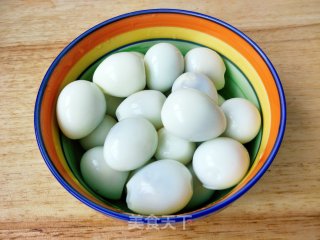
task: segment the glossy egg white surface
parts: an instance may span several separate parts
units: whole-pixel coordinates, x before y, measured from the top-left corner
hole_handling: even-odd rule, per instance
[[[116,170],[123,171],[128,171],[133,170],[140,167],[146,163],[154,154],[156,150],[158,141],[157,133],[153,125],[148,121],[143,118],[128,118],[121,121],[116,124],[109,132],[105,141],[104,146],[104,157],[108,165],[112,168]]]
[[[191,161],[196,147],[195,143],[189,141],[178,137],[174,135],[169,132],[164,128],[163,128],[158,131],[158,146],[156,151],[155,156],[158,159],[171,159],[176,160],[180,162],[185,165]]]
[[[227,119],[227,126],[226,130],[223,135],[229,137],[233,138],[242,143],[246,143],[252,140],[258,133],[260,129],[261,125],[261,117],[259,112],[255,105],[254,105],[249,101],[245,99],[239,98],[233,98],[227,100],[223,103],[221,107],[224,112]]]
[[[117,122],[115,119],[110,116],[106,115],[102,121],[90,134],[85,137],[81,139],[80,138],[80,143],[83,148],[87,150],[98,146],[103,146],[107,135],[110,130]]]
[[[173,83],[177,77],[183,73],[184,69],[184,59],[181,53],[174,45],[167,43],[160,43],[151,47],[146,53],[144,58],[147,76],[147,85],[149,89],[157,90],[164,92],[171,89]]]
[[[144,90],[133,94],[126,98],[119,106],[116,111],[116,115],[119,121],[131,117],[142,117],[150,121],[154,125],[156,129],[162,128],[161,115],[161,110],[164,103],[166,99],[165,95],[159,91],[153,90]]]
[[[117,97],[126,97],[132,94],[141,90],[145,87],[146,83],[146,79],[144,63],[141,57],[136,54],[128,52],[122,52],[120,53],[116,53],[106,58],[97,68],[94,73],[93,78],[93,82],[97,84],[103,91],[109,95]]]
[[[215,191],[210,189],[204,188],[201,182],[196,175],[194,171],[191,162],[187,167],[192,175],[193,181],[193,195],[191,199],[188,204],[187,203],[186,209],[192,209],[198,207],[199,207],[208,201],[213,195]]]
[[[82,80],[78,80],[68,84],[68,85],[64,87],[59,96],[57,102],[56,110],[57,118],[59,126],[62,131],[64,135],[71,139],[79,139],[84,137],[91,133],[100,123],[104,117],[107,107],[105,99],[103,94],[99,88],[93,83],[88,81]]]
[[[225,84],[224,73],[225,75],[226,68],[222,59],[219,54],[209,48],[199,47],[190,50],[185,57],[185,68],[186,72],[194,72],[201,73],[205,75],[211,79],[214,83],[217,90],[219,90],[223,88]]]
[[[249,154],[244,146],[237,141],[230,138],[220,137],[215,139],[202,143],[195,152],[193,159],[193,168],[196,175],[202,183],[205,188],[216,190],[226,189],[235,186],[243,178],[248,170],[250,162]]]
[[[80,169],[85,182],[96,192],[102,196],[107,198],[116,200],[120,198],[122,194],[129,172],[121,171],[117,171],[111,168],[107,164],[104,159],[103,152],[103,147],[96,147],[87,151],[83,156],[80,163]]]
[[[126,200],[128,208],[137,213],[159,215],[172,214],[184,208],[190,200],[192,196],[192,176],[186,166],[174,160],[158,160],[144,167],[135,174],[129,181],[126,186],[127,188],[127,196]]]
[[[179,76],[174,82],[172,88],[172,92],[182,89],[189,88],[195,89],[200,91],[208,95],[214,102],[218,103],[218,94],[213,82],[207,77],[201,73],[187,72]]]
[[[224,132],[226,125],[226,119],[223,112],[213,100],[205,94],[197,90],[188,88],[189,89],[181,89],[170,94],[164,104],[162,109],[161,116],[163,124],[166,130],[179,137],[192,142],[199,142],[208,140],[217,137]]]

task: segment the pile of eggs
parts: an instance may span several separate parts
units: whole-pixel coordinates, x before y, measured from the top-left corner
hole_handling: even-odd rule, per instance
[[[80,167],[83,179],[95,192],[106,198],[118,200],[125,191],[127,207],[136,213],[161,215],[176,213],[184,208],[189,209],[201,206],[211,198],[215,190],[227,189],[236,185],[245,175],[248,170],[250,162],[248,151],[242,144],[249,142],[258,134],[261,124],[261,118],[258,109],[246,99],[238,98],[225,99],[216,92],[225,86],[224,76],[226,68],[222,59],[215,51],[202,47],[191,49],[184,57],[174,45],[167,43],[160,43],[152,46],[144,55],[137,52],[126,52],[116,53],[104,59],[94,72],[93,81],[79,80],[70,83],[61,92],[58,98],[56,112],[59,126],[64,135],[71,139],[78,140],[86,151],[82,157]]]

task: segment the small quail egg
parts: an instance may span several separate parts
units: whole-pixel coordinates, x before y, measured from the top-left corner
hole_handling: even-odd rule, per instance
[[[250,161],[249,155],[245,147],[237,141],[230,138],[220,137],[203,143],[197,148],[193,157],[193,168],[196,175],[202,183],[205,188],[216,190],[226,189],[234,186],[244,177],[249,167]]]
[[[64,135],[71,139],[79,139],[84,137],[91,133],[100,123],[104,117],[107,107],[105,99],[103,94],[100,90],[94,83],[84,80],[78,80],[68,84],[61,92],[58,98],[56,110],[57,118],[59,126]]]
[[[226,127],[226,120],[222,111],[214,101],[204,93],[194,89],[189,88],[187,89],[183,89],[174,92],[169,95],[162,108],[161,117],[164,126],[166,130],[179,137],[194,142],[199,142],[208,140],[216,137],[223,133]]]
[[[135,174],[129,181],[126,186],[127,188],[127,196],[126,201],[129,209],[140,214],[147,214],[162,215],[175,213],[185,207],[192,197],[192,177],[187,167],[175,160],[158,160],[144,167]]]
[[[80,169],[85,182],[95,191],[101,195],[107,198],[116,200],[120,198],[122,194],[125,183],[128,176],[129,172],[119,171],[113,169],[105,162],[103,154],[103,147],[96,147],[87,151],[83,156],[80,163]]]
[[[226,70],[226,68],[222,59],[219,54],[209,48],[199,47],[190,50],[185,57],[185,68],[186,72],[194,72],[201,73],[205,75],[211,79],[214,83],[217,90],[219,90],[223,88],[225,84],[224,74]]]
[[[227,100],[223,103],[221,107],[224,112],[227,119],[227,126],[226,130],[223,135],[234,139],[242,143],[246,143],[252,140],[258,133],[260,129],[261,125],[261,117],[259,112],[257,108],[249,101],[245,99],[239,98],[233,98]]]
[[[154,154],[156,150],[158,141],[157,134],[156,130],[151,123],[143,118],[134,117],[136,118],[128,118],[121,121],[116,124],[109,132],[106,138],[104,145],[104,157],[108,165],[112,168],[116,170],[123,171],[128,171],[133,170],[140,167],[146,163]]]
[[[204,75],[200,73],[188,72],[186,72],[179,76],[175,81],[172,87],[172,92],[173,92],[180,89],[190,88],[198,90],[208,95],[214,102],[218,103],[218,94],[216,89],[213,83],[209,78]]]
[[[175,136],[167,131],[164,127],[158,131],[158,146],[156,151],[155,156],[158,159],[171,159],[176,160],[184,164],[185,164],[189,163],[192,159],[192,157],[196,147],[195,143],[186,140]]]
[[[142,117],[150,121],[154,125],[156,129],[162,128],[161,115],[161,110],[166,98],[164,94],[159,91],[153,90],[145,90],[133,94],[126,98],[119,106],[116,111],[116,115],[119,121],[129,117]]]
[[[113,96],[120,97],[126,97],[145,88],[146,82],[145,67],[142,59],[136,54],[128,52],[119,52],[121,53],[116,53],[106,58],[97,68],[94,73],[93,78],[93,82],[97,84],[106,93]]]
[[[80,144],[81,144],[83,148],[87,150],[98,146],[103,146],[107,135],[111,128],[117,123],[115,119],[107,115],[105,117],[99,125],[88,135],[80,140]]]
[[[167,43],[160,43],[151,47],[147,52],[144,59],[146,68],[147,78],[147,85],[149,89],[157,90],[164,92],[170,89],[174,81],[177,77],[183,73],[184,67],[184,61],[183,57],[181,53],[174,45]]]

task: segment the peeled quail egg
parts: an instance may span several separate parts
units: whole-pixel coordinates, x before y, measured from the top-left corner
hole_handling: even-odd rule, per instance
[[[144,214],[162,215],[175,213],[185,207],[192,197],[192,177],[188,169],[182,164],[174,160],[158,160],[144,167],[135,174],[129,181],[126,186],[127,188],[127,196],[126,201],[129,209],[137,213]]]
[[[260,129],[261,123],[261,117],[259,112],[257,108],[249,101],[245,99],[239,98],[234,98],[226,100],[221,107],[224,112],[227,119],[227,127],[225,133],[224,131],[224,136],[230,137],[242,143],[246,143],[252,140],[258,133]]]
[[[120,97],[126,97],[136,92],[141,90],[145,88],[146,83],[146,79],[144,63],[141,57],[136,54],[128,52],[122,52],[120,53],[116,53],[106,58],[97,68],[94,73],[93,78],[93,82],[97,84],[106,93],[113,96]]]
[[[166,130],[179,137],[194,142],[199,142],[208,140],[216,137],[223,133],[226,127],[226,120],[222,111],[212,99],[200,91],[188,88],[189,89],[183,89],[174,92],[169,95],[162,108],[161,117]]]
[[[195,152],[193,159],[193,168],[196,175],[202,183],[205,188],[216,190],[220,190],[229,188],[237,184],[245,175],[249,167],[250,161],[249,155],[245,147],[237,141],[230,138],[220,137],[215,139],[202,143]]]
[[[226,68],[222,59],[219,54],[212,50],[208,48],[203,47],[199,47],[190,50],[185,57],[185,66],[186,72],[194,72],[201,73],[205,75],[211,79],[214,83],[217,90],[219,90],[223,88],[225,84],[224,74],[226,70]]]
[[[96,147],[87,151],[83,156],[81,160],[80,165],[81,172],[85,182],[95,191],[101,195],[107,198],[112,199],[120,199],[122,194],[125,183],[128,176],[129,172],[119,171],[113,169],[105,162],[103,154],[103,147]]]
[[[100,124],[88,135],[80,140],[80,144],[81,144],[83,148],[87,150],[98,146],[103,146],[107,135],[110,130],[117,122],[115,119],[107,115],[106,115]]]
[[[163,128],[158,131],[158,146],[156,151],[155,156],[158,159],[171,159],[176,160],[184,164],[185,164],[189,163],[192,159],[192,157],[196,147],[195,144],[187,140],[178,137],[174,135],[169,132],[164,128]]]
[[[156,150],[158,141],[157,133],[153,125],[148,121],[143,118],[134,117],[136,118],[128,118],[121,121],[116,124],[109,132],[106,138],[104,145],[104,156],[107,163],[110,167],[116,170],[123,171],[128,171],[133,170],[140,167],[146,163],[154,154]]]
[[[156,129],[162,127],[161,116],[161,110],[164,102],[166,98],[164,94],[159,91],[153,90],[145,90],[133,94],[126,98],[119,106],[116,111],[116,115],[119,121],[126,118],[131,117],[142,117],[150,121],[154,125]]]
[[[192,175],[193,181],[193,195],[191,199],[188,204],[187,203],[186,209],[190,209],[201,206],[203,204],[209,200],[212,196],[214,194],[214,190],[204,188],[202,184],[196,175],[194,171],[191,162],[187,167]]]
[[[183,73],[184,67],[184,61],[183,57],[181,53],[174,45],[167,43],[160,43],[151,47],[147,52],[144,57],[146,69],[147,77],[147,85],[149,89],[158,90],[164,92],[170,89],[174,81],[177,77]]]
[[[59,126],[62,131],[64,135],[71,139],[79,139],[84,137],[93,131],[99,124],[102,120],[105,114],[106,110],[106,102],[103,94],[97,86],[93,83],[88,81],[82,80],[78,80],[68,84],[61,92],[58,98],[56,110],[57,118]]]
[[[186,72],[178,77],[175,81],[172,87],[172,92],[173,92],[180,89],[191,88],[198,90],[208,95],[214,102],[218,103],[218,94],[216,89],[213,83],[209,78],[204,75],[200,73],[188,72]]]

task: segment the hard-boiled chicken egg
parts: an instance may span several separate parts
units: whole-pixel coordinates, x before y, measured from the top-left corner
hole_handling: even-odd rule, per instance
[[[156,150],[158,141],[157,133],[154,127],[150,122],[143,118],[134,117],[136,118],[128,118],[121,121],[116,124],[109,132],[106,138],[104,145],[104,156],[107,163],[110,167],[116,170],[123,171],[129,171],[138,168],[146,163],[154,154]]]
[[[124,99],[124,98],[115,97],[107,94],[105,94],[105,98],[107,103],[108,103],[107,114],[113,117],[116,117],[116,110],[121,103]]]
[[[215,139],[202,143],[195,152],[193,159],[193,168],[196,175],[202,183],[205,188],[216,190],[220,190],[229,188],[237,184],[245,175],[248,170],[250,162],[249,154],[244,146],[237,141],[230,138],[220,137]]]
[[[127,188],[127,196],[126,201],[129,209],[137,213],[144,214],[162,215],[175,213],[185,207],[192,197],[192,177],[188,169],[182,164],[174,160],[159,160],[147,165],[137,172],[129,181],[126,186]]]
[[[218,95],[218,105],[220,106],[225,102],[225,98],[223,97],[219,94]]]
[[[103,146],[107,135],[111,128],[117,123],[115,119],[110,116],[106,115],[100,124],[88,135],[80,140],[80,144],[81,144],[83,148],[87,150],[98,146]]]
[[[208,140],[216,137],[223,133],[226,127],[226,120],[222,111],[214,101],[204,93],[194,89],[189,88],[187,89],[183,89],[174,92],[169,95],[162,108],[161,117],[165,128],[174,135],[193,142],[199,142]]]
[[[113,96],[120,97],[126,97],[136,92],[141,90],[145,88],[146,83],[146,79],[144,63],[141,57],[136,54],[128,52],[122,52],[120,53],[116,53],[106,58],[97,68],[94,73],[93,78],[93,82],[97,84],[106,93]]]
[[[230,137],[237,140],[242,143],[246,143],[252,140],[258,133],[260,129],[261,125],[261,117],[259,112],[257,108],[249,101],[245,99],[239,98],[232,98],[224,102],[221,107],[224,112],[227,119],[227,127],[225,133],[224,131],[224,136]]]
[[[184,164],[185,164],[189,163],[192,159],[192,157],[196,147],[195,143],[189,141],[178,137],[174,135],[169,132],[164,128],[163,128],[158,131],[158,146],[156,151],[155,156],[158,159],[171,159],[176,160]]]
[[[79,139],[84,137],[89,134],[97,127],[104,117],[107,107],[105,99],[103,94],[97,86],[93,83],[88,81],[82,80],[77,80],[67,85],[61,92],[58,98],[56,110],[57,118],[59,126],[62,131],[64,135],[71,139]]]
[[[129,172],[119,171],[113,169],[105,162],[103,154],[103,147],[96,147],[87,151],[83,156],[81,160],[80,165],[81,172],[85,182],[96,192],[103,196],[107,198],[116,200],[120,198],[122,194],[125,183],[128,176]]]
[[[194,72],[201,73],[209,77],[214,83],[217,90],[219,90],[223,88],[225,84],[224,74],[226,70],[226,68],[222,59],[216,52],[208,48],[200,47],[189,50],[185,57],[185,68],[186,72]]]
[[[194,171],[191,163],[187,166],[192,175],[193,181],[193,195],[191,199],[188,204],[187,203],[186,209],[192,209],[200,206],[205,203],[211,198],[214,193],[214,190],[204,188],[202,184],[196,175]]]
[[[172,88],[172,92],[173,92],[180,89],[191,88],[198,90],[208,95],[214,102],[218,103],[218,94],[216,89],[213,83],[209,78],[204,75],[200,73],[188,72],[181,74],[178,78],[177,78],[173,84]]]
[[[164,103],[166,99],[165,95],[159,91],[153,90],[145,90],[133,94],[128,97],[121,103],[117,109],[116,114],[119,121],[129,117],[142,117],[148,120],[154,125],[156,129],[162,128],[161,115],[161,110]]]
[[[183,57],[181,53],[174,45],[167,43],[160,43],[151,47],[147,52],[144,59],[146,68],[147,78],[147,85],[149,89],[158,90],[164,92],[170,89],[174,81],[177,77],[183,73],[184,67],[184,61]]]

